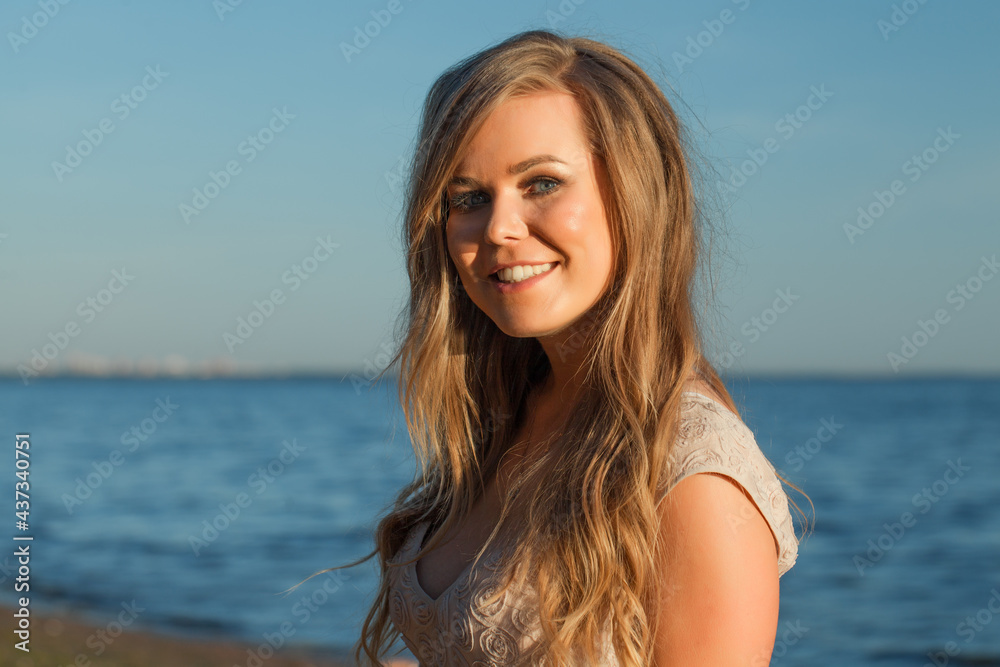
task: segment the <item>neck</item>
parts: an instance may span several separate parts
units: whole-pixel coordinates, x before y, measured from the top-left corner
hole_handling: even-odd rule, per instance
[[[543,384],[537,391],[537,401],[557,413],[569,410],[575,403],[579,397],[583,382],[585,357],[590,344],[588,340],[589,336],[588,321],[575,323],[554,334],[537,337],[549,361],[550,371]]]

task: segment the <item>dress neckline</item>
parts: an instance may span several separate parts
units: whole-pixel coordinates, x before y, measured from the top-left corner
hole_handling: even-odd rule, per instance
[[[415,590],[434,606],[447,599],[454,589],[467,579],[476,560],[473,558],[444,590],[435,598],[429,595],[419,581],[416,569],[416,559],[407,564]],[[425,520],[416,526],[413,543],[414,547],[410,555],[413,555],[419,551],[423,543],[423,539],[430,524],[430,520]],[[495,566],[497,558],[498,544],[494,543],[487,550],[479,560],[480,564],[491,569]]]
[[[448,598],[452,591],[467,578],[475,561],[474,557],[454,579],[436,598],[429,595],[420,583],[416,568],[417,561],[411,561],[408,566],[415,590],[434,606]],[[414,547],[411,555],[417,553],[423,545],[423,539],[430,524],[429,519],[418,524],[413,543]],[[491,563],[491,556],[495,556],[497,545],[493,544],[479,561],[488,565]],[[702,393],[693,391],[683,391],[682,395],[693,395],[721,406],[718,401]],[[726,407],[725,412],[733,413]]]

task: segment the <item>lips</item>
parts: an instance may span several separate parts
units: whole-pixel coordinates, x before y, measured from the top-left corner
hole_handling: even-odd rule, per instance
[[[502,263],[494,265],[488,272],[488,277],[493,277],[500,271],[504,269],[518,267],[539,266],[545,264],[554,264],[558,262],[552,260],[524,260],[516,262]]]
[[[542,274],[547,273],[555,267],[555,263],[547,263],[541,265],[524,267],[518,266],[512,268],[502,269],[496,273],[497,280],[504,283],[520,283]]]
[[[490,281],[493,287],[502,295],[512,295],[517,294],[534,289],[534,286],[547,279],[547,277],[554,273],[560,265],[557,263],[548,263],[543,266],[547,268],[541,272],[530,275],[522,275],[521,280],[515,280],[511,279],[513,270],[509,268],[501,270],[498,275],[508,279],[509,283],[496,277],[492,277]]]

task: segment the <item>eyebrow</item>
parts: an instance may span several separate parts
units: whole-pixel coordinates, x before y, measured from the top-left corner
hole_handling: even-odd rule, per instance
[[[507,172],[510,175],[517,175],[539,164],[554,162],[563,164],[567,164],[565,161],[551,154],[540,154],[519,162],[508,167]],[[474,178],[463,176],[456,176],[449,180],[448,185],[465,186],[474,186],[480,184]]]

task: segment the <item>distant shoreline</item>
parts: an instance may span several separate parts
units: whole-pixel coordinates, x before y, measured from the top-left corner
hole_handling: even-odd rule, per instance
[[[365,375],[359,371],[330,371],[322,370],[314,371],[298,370],[274,371],[207,372],[177,373],[159,372],[155,373],[73,372],[43,373],[30,377],[29,383],[51,380],[79,379],[86,380],[135,380],[139,381],[154,380],[260,380],[285,379],[308,379],[345,381],[357,378],[368,381],[373,381],[374,375]],[[21,375],[4,368],[0,373],[0,380],[22,380]],[[394,375],[388,373],[384,377],[394,379]]]
[[[29,384],[53,380],[122,380],[145,381],[227,381],[232,380],[243,381],[302,380],[353,382],[369,385],[377,384],[375,377],[377,373],[370,370],[313,370],[297,369],[279,370],[252,370],[184,372],[82,372],[66,371],[40,373],[30,378]],[[908,372],[902,375],[883,372],[870,373],[846,371],[840,372],[827,371],[777,372],[749,371],[735,375],[720,373],[720,377],[726,384],[749,381],[786,382],[880,382],[888,384],[900,384],[913,381],[977,381],[992,382],[1000,379],[1000,372],[988,371],[973,371]],[[21,375],[13,368],[0,368],[0,381],[22,381]],[[386,372],[381,380],[399,380],[395,372]]]

